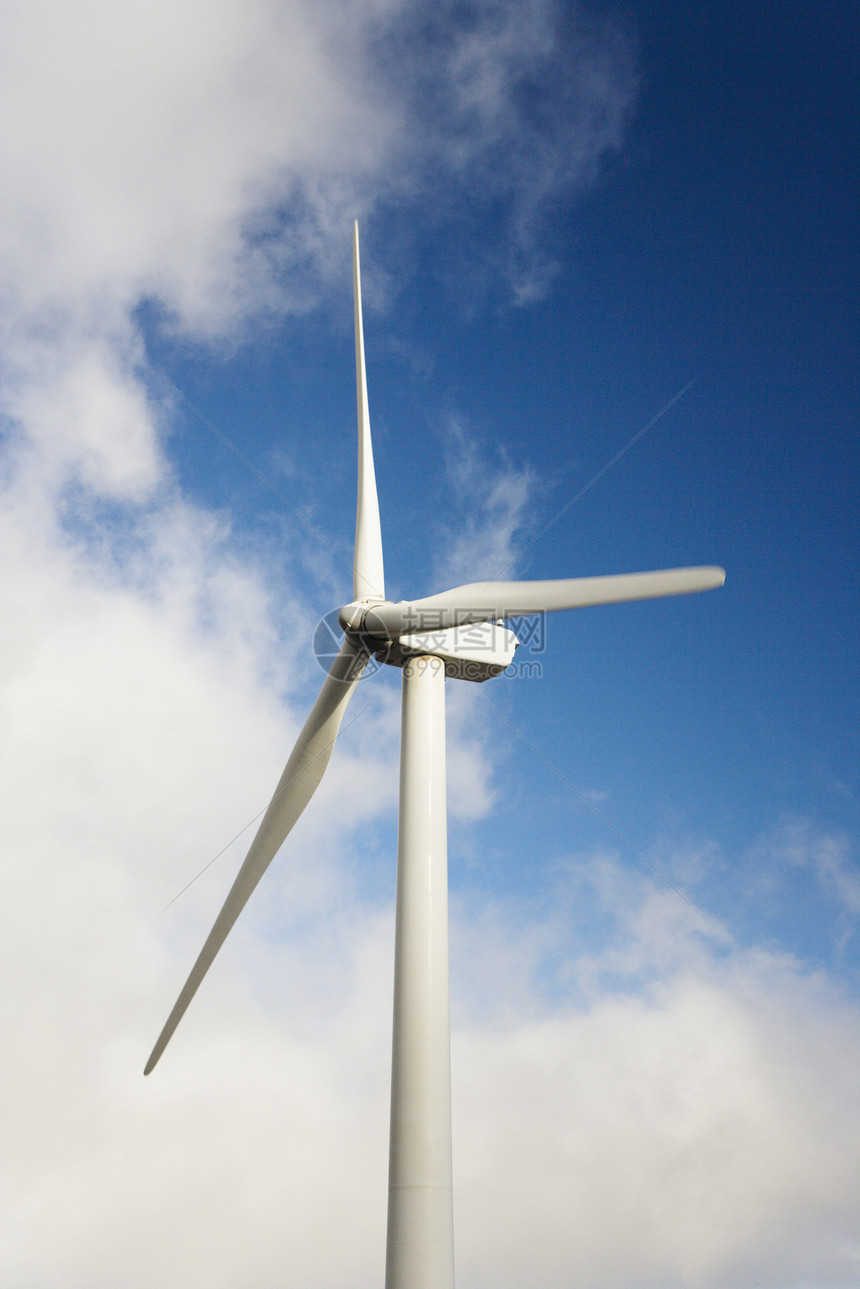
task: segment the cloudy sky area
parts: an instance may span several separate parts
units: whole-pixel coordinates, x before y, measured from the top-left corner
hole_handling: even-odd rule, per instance
[[[388,667],[360,684],[322,789],[263,882],[154,1075],[141,1068],[223,898],[322,678],[311,647],[317,621],[350,597],[355,467],[350,227],[361,220],[369,378],[389,593],[394,599],[498,574],[555,577],[721,562],[729,580],[717,594],[557,615],[522,641],[515,674],[482,686],[448,684],[457,1281],[471,1289],[841,1289],[860,1284],[860,995],[857,695],[856,107],[849,12],[812,6],[628,4],[310,0],[0,0],[0,587],[3,1206],[0,1278],[11,1289],[371,1287],[383,1278],[400,674]]]

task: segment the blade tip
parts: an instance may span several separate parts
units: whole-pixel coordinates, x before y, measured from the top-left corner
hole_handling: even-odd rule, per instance
[[[151,1073],[159,1061],[163,1053],[166,1046],[166,1040],[159,1039],[152,1051],[146,1064],[143,1072],[145,1078]]]

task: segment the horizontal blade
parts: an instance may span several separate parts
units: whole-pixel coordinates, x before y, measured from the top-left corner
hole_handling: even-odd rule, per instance
[[[358,483],[353,578],[353,599],[384,598],[384,578],[381,527],[371,439],[362,314],[358,227],[357,220],[354,226],[353,251],[353,269],[358,434]]]
[[[377,605],[368,611],[363,624],[365,633],[396,638],[403,634],[446,629],[471,623],[595,605],[686,594],[720,587],[726,578],[724,570],[713,565],[648,572],[583,578],[535,581],[472,583],[415,601]]]
[[[157,1062],[221,946],[259,881],[318,786],[330,759],[333,746],[349,700],[369,658],[367,653],[345,640],[300,734],[245,860],[210,933],[149,1058],[144,1073],[149,1074]]]

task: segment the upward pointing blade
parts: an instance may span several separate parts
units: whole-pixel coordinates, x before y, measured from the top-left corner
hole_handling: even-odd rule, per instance
[[[354,225],[353,252],[353,268],[358,434],[358,481],[353,590],[354,600],[384,599],[384,578],[381,529],[372,449],[366,375],[361,297],[358,225],[357,220]]]
[[[366,633],[394,638],[404,633],[439,630],[495,619],[611,603],[678,595],[714,589],[724,584],[725,572],[721,567],[697,567],[584,578],[535,581],[473,583],[414,601],[374,606],[366,613],[363,626]]]
[[[300,734],[246,858],[197,960],[162,1031],[144,1070],[147,1076],[156,1064],[221,946],[262,876],[317,788],[330,759],[334,743],[349,700],[370,656],[345,639]]]

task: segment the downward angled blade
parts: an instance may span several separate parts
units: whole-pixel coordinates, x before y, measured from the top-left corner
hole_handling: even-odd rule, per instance
[[[210,933],[149,1058],[144,1073],[149,1074],[157,1062],[221,946],[259,881],[318,786],[329,761],[334,743],[352,692],[370,656],[345,639],[297,741],[246,858]]]
[[[357,404],[358,426],[358,483],[354,567],[354,600],[384,599],[384,579],[381,529],[372,448],[366,374],[361,297],[358,224],[354,224],[353,257]]]
[[[697,567],[584,578],[537,581],[475,583],[462,586],[420,600],[373,606],[364,619],[364,632],[396,638],[405,633],[439,630],[496,619],[603,604],[686,594],[713,589],[722,585],[725,579],[724,569],[712,566]]]

